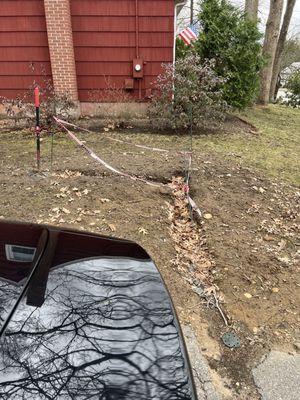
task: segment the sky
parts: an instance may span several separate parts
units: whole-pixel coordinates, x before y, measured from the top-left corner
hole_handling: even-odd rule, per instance
[[[292,37],[296,35],[300,36],[300,0],[296,0],[295,8],[294,9],[292,18],[289,31],[289,36],[293,36]],[[269,11],[269,5],[270,1],[268,0],[259,0],[259,18],[261,21],[263,26],[264,26],[267,20]],[[232,0],[232,3],[237,5],[243,7],[245,1],[241,0]],[[286,0],[285,0],[285,4],[286,4]]]
[[[297,36],[300,37],[300,0],[296,0],[296,4],[294,10],[290,26],[289,33],[289,37],[293,37]],[[259,18],[261,21],[261,28],[263,31],[267,20],[269,9],[269,4],[270,0],[259,0]],[[231,0],[232,3],[242,8],[244,7],[244,0]],[[181,14],[181,18],[189,15],[189,0],[187,5]]]

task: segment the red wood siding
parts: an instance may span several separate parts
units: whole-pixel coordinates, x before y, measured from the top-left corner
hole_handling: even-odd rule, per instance
[[[44,5],[43,0],[0,0],[0,96],[13,98],[19,95],[23,96],[27,93],[29,88],[36,82],[40,84],[47,79],[51,79],[51,71],[46,28]]]
[[[125,78],[132,78],[132,63],[136,56],[136,39],[135,32],[136,0],[128,0],[109,1],[104,0],[71,0],[71,8],[74,44],[79,96],[80,101],[109,101],[105,95],[111,89],[124,89]],[[172,62],[173,54],[174,0],[138,0],[139,26],[139,55],[146,63],[144,67],[145,76],[142,81],[142,95],[145,96],[145,90],[151,87],[151,83],[161,71],[161,63],[166,62]],[[138,98],[138,83],[135,79],[134,90],[131,96]]]

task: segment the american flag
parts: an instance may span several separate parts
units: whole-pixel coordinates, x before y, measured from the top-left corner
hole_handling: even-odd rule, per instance
[[[181,31],[178,36],[183,40],[186,45],[191,45],[192,43],[193,42],[197,40],[199,33],[199,31],[196,25],[194,24],[193,24]]]

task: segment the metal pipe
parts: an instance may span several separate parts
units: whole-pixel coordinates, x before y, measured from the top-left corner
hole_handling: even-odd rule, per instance
[[[35,87],[34,92],[34,99],[36,115],[36,123],[35,127],[36,139],[36,154],[37,168],[39,171],[40,167],[40,95],[39,88],[37,87]]]
[[[135,23],[136,36],[136,58],[138,59],[140,58],[139,51],[139,5],[138,0],[136,0],[135,4],[136,8],[135,15],[136,13],[136,20],[135,18],[136,24]],[[138,79],[138,92],[139,100],[142,100],[142,79]]]
[[[176,47],[177,29],[176,31],[177,24],[177,20],[178,8],[185,5],[186,4],[186,0],[181,2],[180,2],[175,5],[174,18],[174,38],[173,55],[173,65],[175,64],[176,56]]]
[[[136,22],[135,26],[136,34],[136,58],[139,58],[139,13],[138,0],[136,0],[135,5],[136,3],[136,10],[135,15],[136,13]]]

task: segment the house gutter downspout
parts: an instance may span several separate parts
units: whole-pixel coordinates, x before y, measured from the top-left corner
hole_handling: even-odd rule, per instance
[[[138,60],[139,56],[139,13],[138,0],[136,0],[135,5],[135,26],[136,50],[136,57]]]
[[[174,23],[174,39],[173,56],[173,65],[175,65],[176,57],[176,47],[177,29],[177,18],[179,11],[179,7],[181,7],[181,8],[185,5],[187,0],[181,1],[179,0],[179,3],[178,0],[175,3]]]

